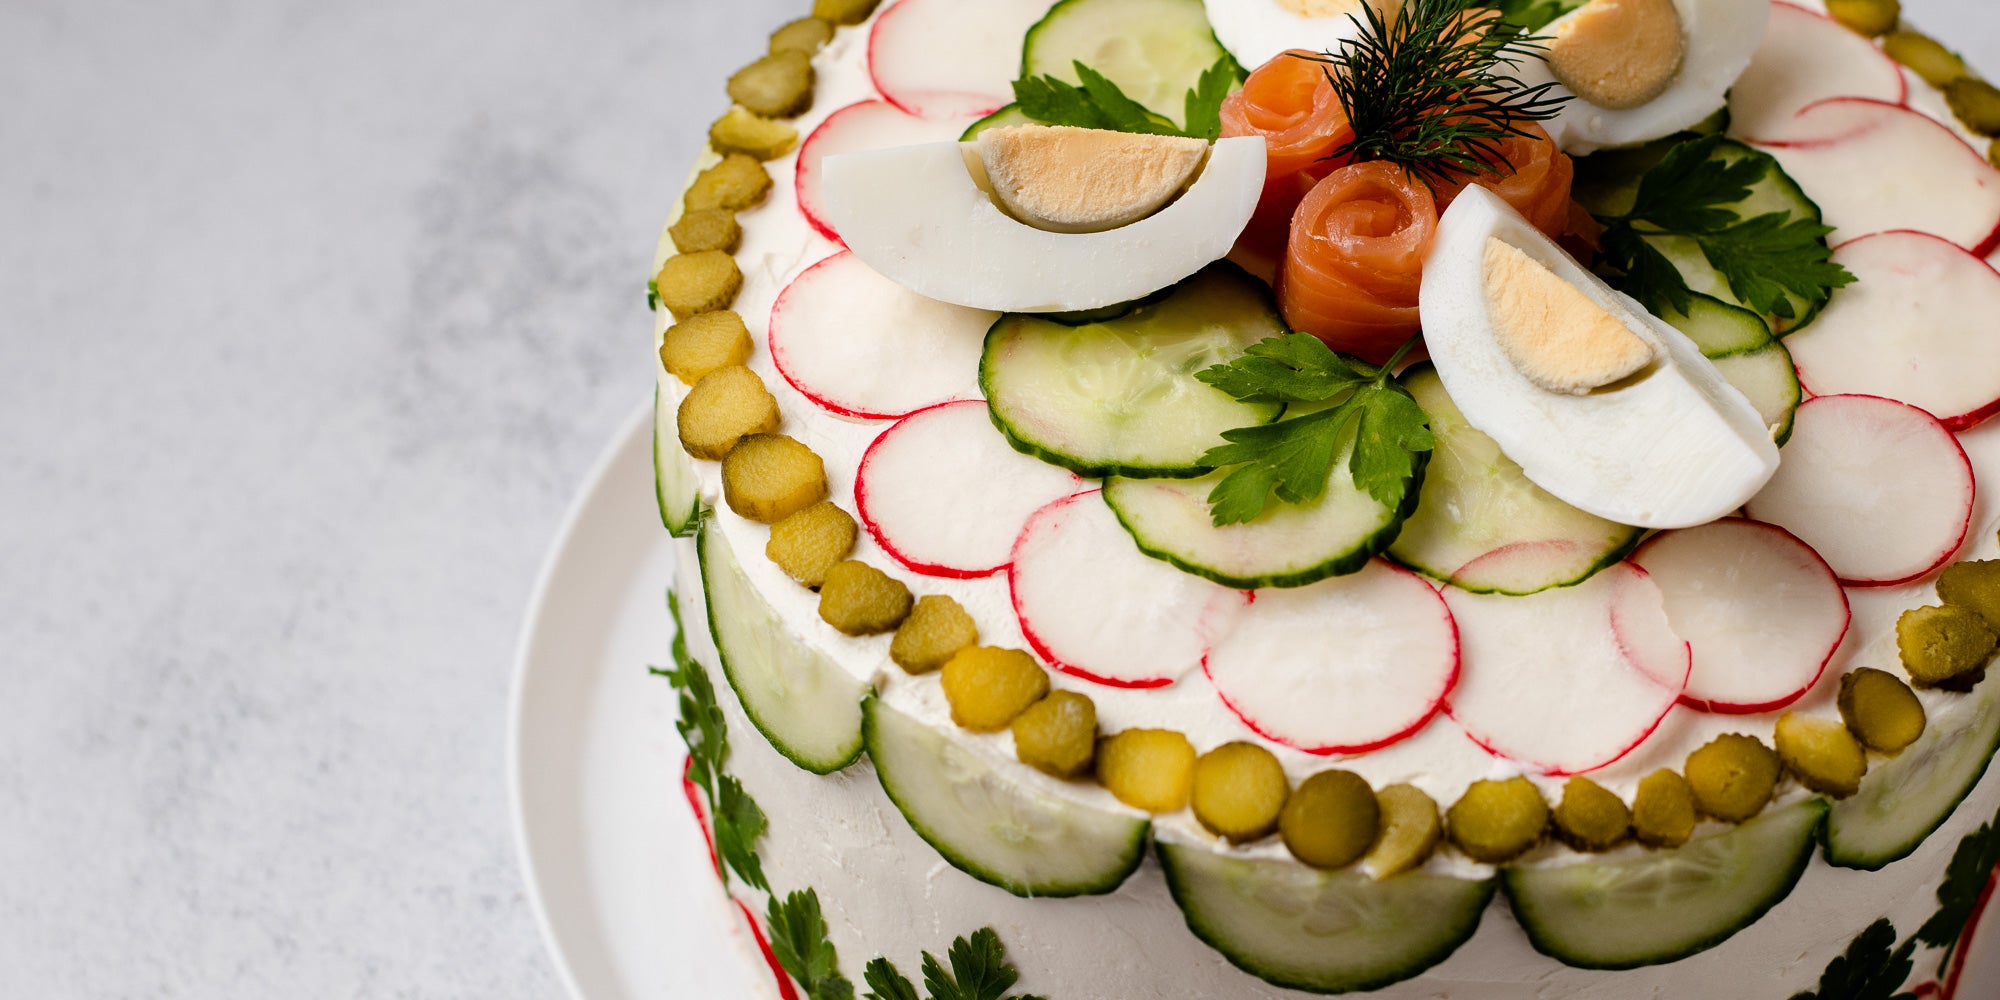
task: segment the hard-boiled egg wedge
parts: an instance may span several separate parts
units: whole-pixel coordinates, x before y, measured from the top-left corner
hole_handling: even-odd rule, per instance
[[[1227,254],[1252,215],[1262,188],[1266,159],[1262,137],[1225,138],[1213,144],[1111,133],[1080,140],[1073,129],[1033,128],[983,143],[936,143],[828,157],[823,163],[822,194],[830,220],[850,249],[874,270],[920,295],[960,305],[1007,312],[1073,311],[1125,302],[1173,284]]]
[[[1778,468],[1778,451],[1754,408],[1684,336],[1593,276],[1486,189],[1471,185],[1461,192],[1443,216],[1424,267],[1420,304],[1426,345],[1446,390],[1470,423],[1493,438],[1535,484],[1577,508],[1617,522],[1647,528],[1686,527],[1729,514],[1758,492]]]
[[[1367,17],[1363,7],[1373,7],[1385,22],[1392,23],[1404,5],[1404,0],[1204,0],[1204,6],[1218,42],[1244,66],[1253,70],[1288,49],[1304,49],[1321,52],[1337,50],[1342,42],[1358,36]]]
[[[1543,124],[1565,152],[1583,154],[1602,148],[1635,145],[1691,128],[1723,107],[1729,87],[1746,68],[1762,40],[1769,16],[1770,0],[1591,0],[1536,33],[1548,38],[1540,57],[1523,60],[1516,72],[1526,86],[1553,82],[1557,94],[1573,95],[1556,118]]]

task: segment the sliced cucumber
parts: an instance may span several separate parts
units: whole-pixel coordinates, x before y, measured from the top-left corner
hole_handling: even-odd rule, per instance
[[[1471,426],[1449,397],[1434,370],[1427,361],[1406,371],[1400,379],[1428,414],[1436,443],[1426,469],[1417,506],[1388,548],[1388,555],[1410,568],[1474,593],[1524,594],[1575,584],[1622,558],[1639,541],[1642,531],[1577,510],[1533,484],[1488,435]],[[1541,546],[1550,556],[1531,560],[1480,560],[1484,556],[1523,544]]]
[[[1029,770],[1018,766],[997,768],[950,737],[873,697],[864,707],[866,744],[884,790],[917,833],[948,862],[975,878],[1024,897],[1093,895],[1113,892],[1142,862],[1150,821],[1141,815],[1073,803],[1033,789]]]
[[[1688,310],[1684,313],[1669,308],[1659,314],[1660,318],[1689,338],[1706,358],[1712,359],[1758,351],[1774,340],[1769,327],[1755,311],[1710,296],[1697,294],[1691,297]]]
[[[1010,103],[973,123],[961,134],[960,141],[970,141],[986,130],[1034,123],[1034,119],[1027,116],[1017,104]]]
[[[1080,62],[1110,79],[1128,96],[1150,110],[1181,124],[1186,92],[1196,87],[1202,73],[1228,55],[1215,39],[1201,0],[1061,0],[1024,36],[1022,77],[1049,75],[1078,84],[1073,64]]]
[[[1829,864],[1873,871],[1910,855],[1947,820],[1982,777],[2000,744],[2000,685],[1988,680],[1929,720],[1923,736],[1895,757],[1872,765],[1856,794],[1833,805],[1827,828],[1825,856]]]
[[[1321,498],[1309,505],[1273,504],[1253,522],[1214,526],[1207,497],[1224,474],[1219,472],[1193,480],[1135,479],[1115,477],[1105,482],[1103,497],[1142,551],[1185,571],[1239,589],[1303,586],[1329,577],[1356,572],[1394,539],[1418,498],[1417,490],[1409,490],[1398,509],[1386,506],[1355,485],[1349,469],[1350,453],[1336,462]]]
[[[987,332],[979,377],[995,423],[1016,449],[1092,478],[1111,476],[1193,478],[1211,470],[1199,462],[1208,450],[1223,443],[1223,430],[1271,422],[1281,412],[1277,404],[1240,403],[1194,377],[1204,368],[1239,358],[1252,343],[1286,332],[1267,287],[1232,264],[1218,261],[1176,286],[1165,298],[1102,322],[1073,325],[1036,315],[1008,314]]]
[[[701,512],[699,482],[692,461],[680,444],[675,416],[671,409],[665,406],[662,392],[656,384],[655,399],[655,434],[652,453],[653,457],[657,502],[663,525],[673,537],[686,537],[695,531]]]
[[[1802,400],[1802,391],[1790,351],[1780,342],[1774,340],[1759,350],[1712,359],[1718,370],[1730,384],[1744,394],[1761,416],[1766,426],[1772,428],[1774,442],[1781,446],[1790,438],[1795,413]]]
[[[1642,175],[1677,145],[1694,137],[1682,134],[1629,150],[1618,150],[1586,158],[1579,163],[1576,196],[1594,215],[1607,218],[1625,215],[1631,211]],[[1751,157],[1763,164],[1762,176],[1751,185],[1749,197],[1724,207],[1744,219],[1775,213],[1816,222],[1823,220],[1820,209],[1770,155],[1734,140],[1724,139],[1716,146],[1711,159],[1728,164]],[[1743,305],[1692,238],[1651,234],[1644,238],[1673,264],[1691,289],[1730,304]],[[1773,332],[1782,335],[1808,325],[1824,304],[1787,291],[1785,308],[1762,317]]]
[[[1754,922],[1789,893],[1810,860],[1814,840],[1828,810],[1825,801],[1815,798],[1771,809],[1731,830],[1699,837],[1678,848],[1655,851],[1637,847],[1578,860],[1507,868],[1502,879],[1515,914],[1536,949],[1576,968],[1625,969],[1674,961],[1713,947]]]
[[[1495,889],[1495,882],[1413,872],[1378,881],[1354,871],[1321,872],[1290,861],[1231,858],[1202,847],[1160,843],[1157,850],[1172,893],[1192,931],[1238,967],[1276,986],[1324,994],[1376,989],[1412,977],[1444,960],[1475,932]]]
[[[1731,384],[1746,396],[1773,432],[1774,441],[1782,446],[1789,438],[1794,415],[1803,395],[1789,351],[1771,333],[1763,318],[1751,310],[1706,295],[1695,294],[1685,314],[1669,309],[1659,316],[1691,339]]]
[[[697,534],[697,549],[707,602],[709,623],[724,673],[752,722],[778,752],[802,768],[817,774],[830,774],[855,762],[863,750],[861,701],[869,694],[867,686],[792,634],[746,576],[712,518],[702,518]]]

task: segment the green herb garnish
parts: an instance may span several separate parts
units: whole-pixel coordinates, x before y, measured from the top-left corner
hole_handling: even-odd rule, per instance
[[[1539,41],[1500,17],[1469,18],[1470,0],[1412,0],[1391,24],[1371,5],[1362,5],[1361,32],[1324,56],[1301,56],[1327,64],[1326,77],[1338,95],[1355,135],[1331,154],[1334,159],[1381,160],[1401,165],[1410,176],[1430,186],[1458,181],[1467,175],[1497,174],[1508,167],[1499,144],[1509,136],[1528,136],[1521,123],[1553,119],[1566,99],[1550,82],[1529,87],[1507,72],[1539,47]]]
[[[1964,837],[1952,857],[1943,880],[1936,892],[1940,910],[1917,931],[1916,938],[1926,944],[1946,949],[1940,963],[1949,959],[1979,903],[1985,885],[2000,862],[2000,816],[1995,821],[1984,824]]]
[[[1525,31],[1537,31],[1583,5],[1577,0],[1485,0],[1484,6],[1500,11],[1503,19],[1509,24]]]
[[[1019,79],[1012,83],[1017,105],[1026,116],[1040,123],[1146,134],[1192,137],[1213,141],[1220,135],[1219,108],[1239,76],[1234,62],[1225,57],[1203,72],[1195,87],[1185,93],[1183,129],[1125,94],[1113,81],[1077,60],[1073,64],[1080,86],[1051,75]]]
[[[1753,185],[1780,167],[1769,155],[1757,151],[1725,159],[1714,155],[1723,138],[1712,134],[1679,143],[1641,176],[1632,208],[1625,215],[1599,218],[1605,227],[1602,241],[1606,264],[1623,274],[1623,290],[1657,313],[1667,309],[1686,314],[1693,294],[1683,275],[1652,241],[1664,237],[1683,237],[1693,241],[1739,301],[1764,315],[1796,320],[1792,295],[1804,300],[1809,310],[1828,300],[1832,290],[1855,281],[1854,276],[1832,260],[1825,238],[1832,228],[1816,221],[1776,212],[1743,218],[1733,207],[1751,196]]]
[[[957,937],[948,950],[949,972],[931,953],[923,952],[923,977],[930,1000],[1045,1000],[1028,994],[1007,999],[1007,992],[1019,978],[1018,971],[1006,960],[1003,946],[992,928],[982,928],[970,937]],[[871,990],[867,1000],[918,1000],[914,986],[885,958],[877,958],[865,967],[864,978]]]
[[[658,296],[657,279],[649,279],[647,283],[647,306],[650,311],[657,312],[660,304]]]
[[[676,629],[670,652],[675,664],[671,670],[652,667],[649,672],[666,678],[679,691],[679,715],[675,725],[688,749],[688,778],[702,790],[707,800],[717,853],[726,873],[732,871],[752,888],[770,890],[754,846],[768,826],[762,810],[735,779],[721,770],[729,752],[727,733],[712,681],[704,668],[687,651],[677,597],[669,591],[668,604]]]
[[[1241,401],[1328,406],[1270,424],[1233,429],[1221,434],[1228,443],[1209,450],[1200,461],[1215,468],[1235,466],[1208,495],[1214,525],[1247,522],[1261,514],[1272,496],[1291,504],[1307,504],[1322,496],[1337,460],[1346,454],[1353,483],[1390,509],[1400,509],[1417,485],[1424,462],[1435,443],[1424,410],[1390,372],[1417,341],[1406,342],[1387,365],[1379,367],[1336,353],[1310,334],[1292,333],[1254,343],[1241,359],[1196,373],[1199,379]]]
[[[767,914],[771,950],[781,966],[804,989],[809,1000],[854,1000],[853,984],[838,969],[836,949],[828,938],[827,929],[815,890],[789,893],[782,901],[774,894],[768,903]]]
[[[1816,992],[1799,992],[1791,1000],[1916,1000],[1916,993],[1898,992],[1913,970],[1912,957],[1916,943],[1914,939],[1893,950],[1897,933],[1887,918],[1875,921],[1854,940],[1844,954],[1833,959],[1823,973]]]

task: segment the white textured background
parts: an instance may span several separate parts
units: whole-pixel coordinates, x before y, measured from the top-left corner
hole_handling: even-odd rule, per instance
[[[646,397],[650,373],[643,287],[657,230],[722,99],[723,76],[762,51],[764,32],[809,7],[807,0],[406,0],[0,1],[0,997],[555,997],[560,991],[534,930],[510,844],[503,765],[505,699],[514,639],[536,568],[572,490],[618,422]],[[1906,0],[1910,17],[2000,73],[2000,15],[1989,0]]]

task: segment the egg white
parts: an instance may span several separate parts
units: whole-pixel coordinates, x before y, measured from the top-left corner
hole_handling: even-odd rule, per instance
[[[1335,51],[1342,42],[1359,36],[1366,19],[1363,0],[1320,0],[1338,12],[1320,16],[1304,16],[1277,0],[1204,0],[1205,10],[1218,42],[1245,68],[1253,70],[1289,49],[1304,49],[1316,52]],[[1378,10],[1386,1],[1375,0]],[[1400,7],[1400,0],[1385,0]]]
[[[1770,15],[1770,0],[1674,0],[1688,44],[1682,68],[1667,90],[1644,105],[1622,111],[1603,108],[1577,97],[1558,82],[1542,58],[1523,59],[1514,72],[1525,86],[1553,84],[1553,93],[1570,98],[1555,119],[1542,123],[1563,151],[1580,155],[1600,149],[1637,145],[1688,129],[1724,107],[1728,90],[1749,64],[1764,36]],[[1581,13],[1580,8],[1535,33],[1552,37],[1565,22]]]

